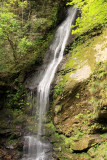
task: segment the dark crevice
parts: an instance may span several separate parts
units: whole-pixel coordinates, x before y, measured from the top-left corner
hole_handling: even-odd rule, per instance
[[[85,148],[87,149],[79,150],[73,150],[73,153],[87,153],[87,151],[91,148]]]
[[[96,129],[92,132],[95,134],[97,133],[98,134],[102,134],[107,132],[107,128],[103,130],[101,129]]]

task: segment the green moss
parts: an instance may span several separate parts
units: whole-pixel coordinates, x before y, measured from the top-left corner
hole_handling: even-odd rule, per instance
[[[0,126],[1,130],[5,129],[7,125],[6,121],[5,120],[1,120],[0,122]]]
[[[91,157],[86,153],[82,152],[84,153],[74,153],[73,156],[73,160],[78,160],[76,159],[83,160],[90,160]]]
[[[106,82],[105,78],[107,74],[107,71],[105,69],[105,63],[100,63],[100,65],[98,64],[96,68],[96,70],[92,75],[89,82],[88,87],[89,90],[92,95],[90,101],[90,102],[93,106],[95,108],[95,112],[97,107],[97,111],[98,111],[102,104],[102,101],[105,101],[106,97],[106,91],[107,89]]]
[[[54,88],[54,98],[55,98],[59,95],[61,95],[63,99],[63,91],[65,87],[66,81],[66,79],[64,79],[58,83]]]
[[[91,69],[91,73],[92,72],[95,70],[96,66],[96,59],[95,54],[98,52],[95,50],[95,46],[101,41],[102,43],[105,42],[105,36],[107,35],[107,31],[104,27],[104,30],[102,34],[100,36],[90,37],[90,35],[87,36],[87,35],[79,37],[70,47],[69,50],[70,50],[69,52],[70,54],[67,61],[66,60],[66,64],[64,64],[64,69],[60,71],[59,76],[60,74],[60,79],[55,87],[56,88],[58,88],[54,91],[60,90],[57,95],[59,94],[61,95],[65,88],[66,87],[62,87],[66,84],[66,86],[70,85],[72,81],[72,85],[74,83],[75,79],[70,77],[71,73],[76,73],[77,69],[83,67],[84,65],[88,65]],[[101,79],[105,73],[104,72],[100,74],[99,75],[99,79]],[[65,80],[65,84],[64,82]],[[96,84],[97,86],[97,83]]]
[[[10,136],[7,140],[7,147],[9,145],[13,145],[15,147],[18,141],[18,139],[14,139],[11,137]]]
[[[88,46],[87,44],[91,43],[90,40],[87,40],[84,44],[80,45],[80,41],[79,43],[77,42],[78,43],[74,46],[73,47],[72,51],[71,52],[71,56],[70,56],[68,61],[66,65],[66,68],[74,68],[78,69],[76,68],[80,65],[83,65],[86,60],[87,62],[93,71],[95,59],[94,55],[95,52],[93,46],[90,46],[91,44]],[[90,54],[91,53],[92,53],[94,54]]]
[[[95,160],[97,159],[100,160],[103,156],[106,160],[107,155],[106,152],[107,145],[107,142],[104,142],[100,144],[97,144],[93,147],[89,149],[88,154],[96,158],[92,158]]]
[[[69,155],[60,154],[59,156],[58,154],[58,159],[61,160],[66,160],[64,159],[69,160],[70,160],[72,159],[67,156]]]
[[[47,133],[47,135],[53,135],[51,134],[55,133],[56,129],[55,126],[54,126],[52,121],[51,121],[45,125]],[[54,140],[53,139],[53,141],[54,141]]]
[[[61,112],[62,108],[62,105],[56,105],[55,108],[55,113],[56,115]]]

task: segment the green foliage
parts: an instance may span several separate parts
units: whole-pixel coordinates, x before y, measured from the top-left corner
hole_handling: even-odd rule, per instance
[[[80,113],[74,117],[77,119],[81,117],[83,117],[83,113]]]
[[[57,21],[57,17],[58,9],[55,5],[55,7],[53,7],[52,12],[52,16],[50,18],[52,22],[51,23],[53,23],[55,25]],[[52,25],[53,24],[51,24],[51,25]]]
[[[30,52],[31,50],[32,52],[33,43],[26,38],[28,37],[25,37],[21,39],[18,44],[18,52],[22,54],[26,54]]]
[[[94,87],[92,87],[89,89],[90,93],[96,93],[97,91],[98,90]]]
[[[79,99],[80,98],[80,94],[78,92],[75,97]]]
[[[12,13],[7,11],[6,9],[5,12],[2,13],[1,11],[0,16],[0,36],[4,39],[8,39],[9,34],[10,34],[17,31],[18,27],[18,24],[16,20],[15,19],[16,16]]]
[[[46,27],[46,23],[48,23],[48,20],[45,18],[37,18],[39,19],[35,20],[34,25],[34,29],[36,30],[40,30],[40,31],[44,29],[44,31]]]
[[[56,131],[55,127],[52,122],[52,121],[48,123],[47,122],[46,126],[45,126],[47,131],[52,134],[53,133]]]
[[[5,50],[8,50],[9,53],[9,48],[10,47],[12,54],[9,55],[12,55],[8,57],[10,57],[11,60],[12,58],[15,60],[13,61],[18,61],[18,58],[19,60],[21,56],[27,53],[28,53],[32,46],[32,43],[24,36],[23,38],[23,33],[21,36],[22,31],[21,29],[21,25],[19,21],[18,20],[18,16],[14,14],[14,13],[10,11],[6,8],[1,8],[0,13],[0,36],[1,38],[4,42]],[[8,47],[5,46],[8,45],[10,46]],[[12,56],[13,55],[13,57]]]
[[[76,25],[73,27],[77,27],[76,30],[73,30],[72,34],[81,34],[91,30],[94,28],[102,26],[106,24],[107,22],[107,4],[105,0],[83,0],[85,1],[81,0],[72,0],[72,2],[69,2],[68,5],[71,5],[76,4],[78,8],[81,12],[81,17],[78,17],[76,21]]]
[[[25,99],[26,95],[26,93],[23,89],[23,87],[21,83],[18,84],[18,89],[15,91],[9,91],[11,90],[7,91],[7,96],[8,100],[7,105],[9,108],[11,107],[16,109],[18,113],[19,111],[20,113],[20,108],[22,112],[23,111],[26,105]]]
[[[68,69],[61,70],[60,73],[62,75],[64,75],[70,72],[76,70],[73,68],[66,68]]]
[[[23,15],[23,8],[24,10],[27,6],[28,8],[29,2],[26,0],[22,0],[24,1],[18,0],[5,0],[7,1],[2,1],[3,6],[2,5],[2,10],[3,12],[3,7],[4,7],[11,11],[15,12],[14,13],[18,10],[21,10],[21,15]]]
[[[39,36],[35,42],[34,41],[35,54],[37,61],[40,62],[43,58],[43,57],[47,50],[49,46],[49,42],[51,41],[53,37],[52,33],[47,33],[49,34],[45,35],[47,37],[44,38],[43,36]]]
[[[66,80],[62,79],[64,80],[60,81],[60,83],[55,86],[54,89],[55,89],[54,92],[54,97],[58,97],[56,96],[61,95],[63,99],[63,90],[65,86],[66,82]]]
[[[12,135],[7,139],[7,145],[13,145],[15,147],[18,142],[18,140],[13,138]]]
[[[0,1],[0,54],[0,72],[4,73],[2,72],[14,73],[23,69],[23,70],[30,66],[36,63],[41,63],[44,56],[49,46],[49,44],[53,37],[52,35],[53,35],[52,31],[56,25],[58,9],[58,3],[60,2],[51,2],[44,1],[43,3],[38,1],[32,1],[22,0],[24,1],[18,0],[7,0],[5,1]]]
[[[28,5],[28,1],[26,0],[23,1],[17,0],[18,2],[19,7],[27,7]],[[15,0],[14,0],[12,1],[17,1]]]

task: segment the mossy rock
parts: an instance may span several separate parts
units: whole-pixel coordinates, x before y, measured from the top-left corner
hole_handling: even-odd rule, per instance
[[[75,151],[83,151],[91,147],[91,145],[95,143],[95,140],[89,137],[89,136],[85,136],[83,137],[79,140],[78,140],[73,144],[72,149]]]

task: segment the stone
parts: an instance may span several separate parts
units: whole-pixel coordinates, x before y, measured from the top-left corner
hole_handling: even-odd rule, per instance
[[[56,105],[55,108],[55,115],[56,115],[61,112],[62,108],[62,105]]]
[[[7,154],[6,153],[4,150],[0,149],[0,158],[1,158],[5,157],[3,156]]]
[[[14,149],[14,146],[12,145],[10,145],[5,147],[8,149]]]
[[[91,147],[91,145],[95,143],[94,139],[93,139],[88,136],[84,136],[86,137],[83,137],[79,140],[74,143],[73,146],[71,146],[74,151],[82,151],[87,149]]]
[[[93,158],[95,157],[95,149],[94,148],[90,148],[87,153]]]
[[[12,156],[11,158],[11,155],[7,155],[3,158],[6,160],[11,160]]]

